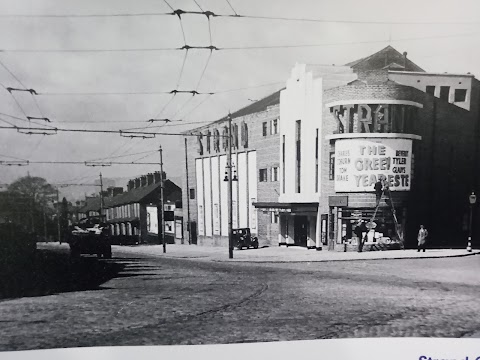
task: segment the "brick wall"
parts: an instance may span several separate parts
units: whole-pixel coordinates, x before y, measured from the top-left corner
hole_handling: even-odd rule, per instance
[[[324,99],[325,103],[344,100],[368,100],[372,99],[387,100],[405,100],[417,102],[422,102],[424,93],[410,87],[393,83],[370,85],[356,83],[351,85],[343,86],[338,87],[326,90],[324,93]]]
[[[262,124],[278,118],[279,114],[279,105],[273,105],[266,110],[232,119],[232,124],[239,125],[239,149],[233,149],[232,153],[256,150],[257,162],[256,174],[257,184],[257,202],[278,201],[279,181],[271,182],[271,166],[279,166],[279,133],[265,136],[262,133]],[[184,233],[185,243],[188,242],[189,234],[187,226],[188,219],[187,212],[187,201],[189,201],[190,212],[190,220],[198,222],[197,204],[198,194],[196,183],[195,159],[226,154],[222,147],[222,139],[220,143],[220,152],[216,153],[213,149],[213,143],[209,154],[204,144],[204,154],[200,155],[198,151],[197,138],[193,136],[187,136],[187,164],[185,164],[185,155],[181,166],[183,167],[182,188],[187,190],[183,191]],[[278,224],[271,224],[271,214],[257,210],[258,235],[260,246],[271,245],[276,245],[278,241]],[[227,237],[216,235],[210,237],[204,236],[198,236],[198,244],[210,246],[229,246]],[[244,120],[248,127],[248,147],[244,148],[241,143],[240,136],[240,125]],[[229,123],[225,121],[221,123],[217,122],[192,131],[206,133],[209,129],[212,133],[215,128],[220,130]],[[259,172],[260,168],[268,168],[268,182],[259,182]],[[190,191],[187,187],[187,166],[188,168],[188,185],[190,189],[195,189],[195,199],[188,199]],[[278,121],[278,130],[280,125]]]
[[[396,85],[352,85],[326,90],[325,103],[347,99],[376,99],[409,100],[423,103],[423,109],[419,109],[415,120],[413,133],[422,136],[422,140],[413,140],[414,167],[410,192],[400,193],[394,192],[394,197],[399,196],[398,201],[407,205],[406,231],[406,247],[414,247],[416,243],[416,234],[421,223],[429,229],[432,246],[466,246],[466,230],[464,226],[464,217],[468,212],[468,196],[471,190],[476,188],[479,195],[480,167],[480,157],[478,146],[480,126],[479,108],[480,98],[478,86],[472,91],[472,109],[468,111],[415,89]],[[333,142],[322,138],[322,159],[320,211],[327,214],[329,210],[328,195],[335,195],[334,181],[329,179],[329,153],[334,150]],[[373,188],[371,193],[349,194],[351,206],[359,206],[372,207],[374,200]],[[337,127],[335,120],[327,108],[324,109],[323,136],[333,134]]]

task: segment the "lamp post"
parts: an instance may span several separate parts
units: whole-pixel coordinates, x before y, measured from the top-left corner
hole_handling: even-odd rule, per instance
[[[469,197],[470,208],[469,225],[469,234],[468,238],[467,249],[465,249],[469,252],[472,252],[471,237],[472,239],[472,223],[473,207],[476,202],[476,196],[474,192],[472,191],[471,195]]]
[[[227,187],[228,193],[227,197],[228,201],[228,236],[229,254],[229,258],[232,259],[233,257],[233,240],[232,236],[233,218],[232,214],[233,212],[232,186],[232,181],[237,181],[236,173],[232,179],[232,144],[231,127],[232,123],[231,114],[229,113],[227,118],[228,120],[228,132],[227,136],[228,146],[228,155],[224,181],[228,181],[228,185]]]

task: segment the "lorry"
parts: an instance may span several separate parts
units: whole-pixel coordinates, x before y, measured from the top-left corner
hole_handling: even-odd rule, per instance
[[[111,246],[108,226],[102,222],[99,217],[89,217],[81,220],[77,223],[71,226],[67,234],[67,239],[70,249],[70,253],[72,257],[76,258],[83,254],[89,254],[91,255],[96,254],[98,258],[110,259],[112,256],[112,250]]]

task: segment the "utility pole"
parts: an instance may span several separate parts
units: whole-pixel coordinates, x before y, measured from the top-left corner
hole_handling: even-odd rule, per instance
[[[189,246],[191,243],[191,236],[190,209],[190,204],[189,202],[190,198],[189,193],[190,189],[189,188],[188,167],[188,161],[187,152],[188,154],[187,145],[187,138],[185,137],[185,154],[186,174],[186,188],[187,208],[187,224],[188,236],[188,240]]]
[[[233,210],[232,187],[232,138],[231,134],[232,130],[231,128],[232,124],[231,114],[229,112],[228,117],[228,166],[227,164],[228,172],[227,174],[228,178],[228,237],[229,255],[229,259],[233,259],[233,242],[232,233],[233,221],[232,214]]]
[[[159,148],[160,160],[160,208],[161,220],[159,224],[158,223],[159,229],[159,231],[158,229],[159,235],[161,231],[161,236],[163,247],[163,253],[166,253],[166,241],[164,231],[165,227],[164,224],[164,192],[163,159],[163,155],[161,144]]]
[[[103,210],[104,206],[103,195],[103,182],[102,175],[100,172],[100,186],[101,190],[100,195],[100,221],[103,222]]]
[[[57,200],[57,230],[58,240],[60,244],[61,242],[61,235],[60,218],[60,208],[59,197],[59,193],[58,186],[56,190]]]
[[[43,214],[44,228],[44,236],[45,242],[49,242],[47,240],[47,233],[46,216],[46,210],[44,206],[43,210]]]

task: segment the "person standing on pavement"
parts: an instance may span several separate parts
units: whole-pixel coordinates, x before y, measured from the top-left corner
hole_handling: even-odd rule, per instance
[[[428,230],[422,225],[420,225],[420,228],[417,237],[418,244],[417,245],[417,252],[421,252],[420,251],[422,248],[424,253],[426,249],[426,241],[428,234]]]

